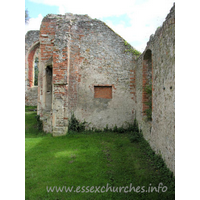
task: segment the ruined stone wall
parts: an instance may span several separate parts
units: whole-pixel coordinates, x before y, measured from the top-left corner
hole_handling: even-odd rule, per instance
[[[125,122],[132,122],[136,113],[136,117],[143,132],[144,136],[154,150],[162,155],[168,167],[174,172],[175,142],[175,118],[174,114],[175,100],[175,15],[175,7],[173,7],[163,24],[150,39],[144,52],[138,59],[131,53],[125,52],[127,48],[123,39],[113,31],[104,23],[98,20],[94,20],[86,15],[75,15],[71,14],[59,15],[48,15],[43,19],[40,30],[39,41],[38,45],[36,38],[33,33],[33,40],[28,43],[30,49],[27,55],[31,56],[39,47],[38,109],[39,118],[43,121],[44,131],[52,133],[55,136],[66,134],[68,129],[68,121],[73,111],[77,119],[87,121],[93,127],[102,129],[108,125],[109,128],[125,125]],[[152,121],[147,121],[144,111],[147,107],[144,102],[148,100],[147,95],[143,88],[145,84],[152,82]],[[30,79],[31,70],[27,70],[28,87],[32,89]]]
[[[39,84],[40,98],[38,102],[38,113],[43,121],[44,130],[48,132],[53,132],[54,135],[66,134],[69,119],[73,111],[76,117],[82,121],[85,120],[90,123],[90,127],[103,128],[108,124],[109,127],[114,127],[115,124],[120,126],[126,122],[130,122],[133,118],[133,112],[130,108],[134,106],[134,94],[135,90],[134,81],[134,56],[125,52],[124,40],[102,22],[98,20],[93,20],[85,15],[77,15],[68,14],[64,15],[49,15],[44,18],[41,25],[40,34],[40,66],[41,70],[39,74]],[[52,65],[52,99],[51,110],[46,110],[46,100],[47,94],[46,87],[46,69],[48,65]],[[105,89],[107,86],[111,92],[111,98],[107,98],[101,97],[95,98],[95,86]]]
[[[38,90],[37,86],[34,86],[34,62],[35,54],[39,48],[39,31],[28,31],[26,35],[25,36],[25,105],[30,106],[36,106],[37,104]]]
[[[25,53],[27,56],[27,53],[31,48],[33,45],[34,44],[39,41],[39,35],[40,31],[38,30],[30,30],[32,31],[28,31],[25,36]]]
[[[173,6],[165,21],[162,26],[163,27],[158,28],[155,34],[151,36],[149,41],[144,52],[137,61],[136,76],[136,98],[137,102],[136,111],[136,115],[145,137],[149,142],[151,146],[156,152],[161,154],[170,170],[175,171],[175,6]],[[145,63],[145,54],[149,49],[152,54],[152,102],[153,109],[152,110],[152,121],[146,121],[146,117],[143,112],[143,100],[142,96],[144,95],[143,87]]]
[[[125,53],[125,49],[124,40],[114,32],[106,25],[102,22],[98,20],[93,20],[88,18],[87,20],[74,21],[71,27],[70,54],[69,83],[69,98],[68,100],[69,112],[73,111],[76,117],[82,121],[84,120],[90,123],[90,127],[93,127],[103,129],[107,124],[110,129],[116,125],[120,126],[127,122],[131,122],[133,118],[133,114],[130,108],[134,106],[134,102],[132,94],[133,90],[131,81],[133,77],[133,55]],[[98,89],[105,93],[110,91],[110,96],[105,97],[100,95],[95,96],[95,87],[98,93]]]
[[[40,118],[43,122],[43,127],[44,131],[49,132],[51,133],[53,129],[52,128],[52,121],[53,117],[52,104],[53,88],[52,86],[50,92],[49,89],[48,85],[47,87],[47,82],[49,83],[48,84],[52,85],[52,75],[49,75],[48,70],[52,69],[53,61],[54,40],[55,36],[56,20],[52,18],[45,17],[42,21],[40,29],[40,34],[39,38],[40,46],[39,70],[38,81],[38,103],[37,107],[38,111],[37,114],[40,115]],[[49,97],[51,97],[51,99],[49,102]],[[48,101],[48,106],[47,104]]]

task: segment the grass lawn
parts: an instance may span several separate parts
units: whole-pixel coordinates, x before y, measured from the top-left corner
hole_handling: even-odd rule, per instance
[[[144,149],[145,142],[133,143],[130,142],[128,133],[121,134],[112,132],[87,132],[68,134],[70,135],[55,138],[50,135],[37,130],[36,112],[33,107],[26,107],[25,112],[25,173],[25,198],[30,200],[49,199],[55,200],[68,199],[87,199],[100,199],[104,200],[111,199],[149,199],[153,200],[168,199],[170,200],[175,199],[175,185],[174,176],[165,168],[161,162],[157,163],[148,156]],[[66,192],[64,186],[70,189],[73,187],[72,191]],[[154,186],[157,190],[160,183],[159,193],[155,191]],[[59,186],[63,191],[57,192]],[[51,187],[52,191],[47,191]],[[115,191],[113,193],[113,186]]]

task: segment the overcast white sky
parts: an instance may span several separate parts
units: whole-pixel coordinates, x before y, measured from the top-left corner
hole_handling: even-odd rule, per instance
[[[161,26],[166,17],[170,10],[173,5],[174,0],[125,0],[121,1],[107,0],[96,1],[92,0],[69,0],[26,0],[26,4],[31,3],[31,8],[28,7],[28,10],[33,9],[36,11],[41,6],[47,6],[48,8],[52,8],[50,12],[51,14],[54,7],[58,9],[53,13],[61,14],[68,12],[75,14],[88,14],[90,17],[99,19],[103,21],[127,41],[134,47],[138,50],[142,52],[146,46],[147,41],[148,41],[151,34],[154,34],[157,27]],[[25,28],[25,33],[29,30],[39,30],[41,21],[43,17],[44,13],[37,13],[37,17],[31,18],[29,24]]]

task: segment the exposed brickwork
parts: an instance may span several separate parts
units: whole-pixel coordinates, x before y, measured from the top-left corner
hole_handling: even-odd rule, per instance
[[[136,111],[136,117],[143,132],[144,136],[149,142],[151,146],[157,153],[161,154],[167,165],[175,173],[175,107],[175,40],[175,6],[173,6],[170,12],[163,23],[162,27],[158,28],[154,35],[151,35],[144,52],[137,60],[136,81],[136,90],[137,106],[135,107]],[[147,100],[146,94],[141,90],[144,86],[148,79],[148,74],[151,74],[152,78],[152,122],[147,122],[143,112],[146,108],[143,102]],[[149,57],[147,52],[149,49],[151,52],[151,58],[152,72],[148,71],[149,61]]]
[[[94,86],[94,98],[99,98],[108,99],[112,99],[112,86]]]
[[[34,75],[33,77],[34,71],[34,56],[37,49],[38,47],[39,49],[39,45],[36,45],[33,50],[32,49],[28,56],[28,75],[29,83],[29,87],[33,87],[34,85]]]
[[[174,103],[175,99],[174,90],[175,85],[174,80],[174,69],[175,55],[174,50],[175,8],[173,6],[162,27],[157,30],[154,36],[151,36],[144,53],[137,59],[135,55],[127,53],[124,39],[111,30],[107,25],[99,20],[94,20],[86,15],[75,15],[71,14],[59,15],[47,15],[42,22],[39,34],[40,51],[39,62],[38,95],[38,113],[43,123],[44,131],[50,132],[55,136],[63,135],[67,133],[68,127],[68,120],[73,112],[77,118],[81,121],[85,120],[90,123],[90,128],[94,127],[103,129],[108,124],[109,128],[113,128],[115,125],[120,126],[133,122],[134,117],[136,117],[143,132],[146,139],[150,141],[150,145],[156,152],[160,152],[171,170],[174,171]],[[146,122],[143,112],[149,107],[143,103],[147,101],[147,95],[142,88],[152,80],[152,103],[153,105],[152,122]],[[26,49],[28,53],[26,61],[26,85],[30,79],[30,86],[33,86],[33,71],[28,70],[27,66],[32,63],[35,50],[33,43],[36,42],[36,36],[32,41],[27,43]],[[47,68],[52,70],[52,75],[48,80]],[[29,35],[39,35],[32,32]],[[29,96],[26,96],[26,101],[29,101]]]
[[[25,37],[25,105],[34,106],[36,106],[37,105],[38,89],[37,87],[34,87],[34,59],[36,52],[39,48],[39,31],[28,31]]]
[[[127,121],[131,121],[133,114],[129,108],[134,98],[134,94],[135,86],[130,77],[130,70],[132,70],[133,55],[125,54],[125,49],[124,40],[114,33],[112,30],[99,20],[93,20],[87,16],[66,14],[67,15],[49,15],[44,18],[41,25],[40,34],[40,67],[38,88],[39,92],[38,105],[39,110],[38,113],[45,124],[45,130],[51,130],[46,127],[51,126],[54,135],[65,134],[68,123],[68,119],[73,111],[81,119],[84,117],[86,121],[90,122],[100,127],[105,126],[109,121],[105,118],[110,118],[110,126],[114,126],[117,123],[123,125],[122,117]],[[53,72],[52,77],[52,110],[49,115],[52,121],[45,118],[48,111],[45,106],[47,99],[46,89],[47,87],[45,70],[48,65],[52,65]],[[95,93],[94,86],[103,86],[112,87],[112,93],[110,89],[104,98],[94,98]],[[103,117],[103,121],[98,119],[95,115],[96,106],[100,109]],[[123,111],[119,105],[123,102],[125,97],[130,98],[123,107]],[[108,113],[106,109],[109,103],[115,105]],[[97,103],[98,99],[105,99],[101,102]],[[118,118],[116,123],[115,118],[111,118],[110,115]],[[130,78],[130,83],[134,88],[128,86]],[[115,51],[111,51],[115,45]],[[112,98],[112,102],[108,103]],[[131,93],[132,99],[130,97]]]
[[[54,76],[53,80],[53,84],[67,84],[67,72],[68,60],[67,51],[68,51],[67,47],[64,48],[62,53],[62,57],[60,58],[59,54],[59,50],[55,47],[54,49],[53,56],[53,64],[54,62],[53,68],[53,72]]]
[[[143,86],[142,94],[143,110],[142,110],[144,115],[147,115],[143,112],[147,109],[149,109],[149,106],[145,103],[149,102],[149,98],[147,93],[146,92],[144,88],[148,85],[150,84],[154,85],[152,83],[152,61],[151,56],[153,55],[148,55],[151,57],[147,58],[149,59],[143,60],[143,77],[142,88]]]

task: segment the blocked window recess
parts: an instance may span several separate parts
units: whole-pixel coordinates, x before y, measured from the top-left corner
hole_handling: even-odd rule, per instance
[[[51,110],[52,108],[52,64],[51,66],[47,66],[46,71],[46,108],[47,110]]]
[[[112,99],[112,86],[94,86],[94,98],[111,99]]]
[[[144,56],[143,63],[143,90],[142,94],[143,108],[143,114],[147,116],[149,120],[152,120],[152,54],[151,50],[148,49],[145,54]]]

